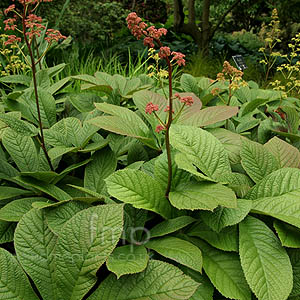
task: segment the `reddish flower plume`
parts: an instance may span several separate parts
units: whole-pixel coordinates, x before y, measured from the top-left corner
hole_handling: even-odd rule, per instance
[[[161,47],[158,54],[161,59],[166,58],[171,55],[171,51],[169,47]]]
[[[60,31],[52,29],[48,29],[46,33],[46,35],[45,40],[49,43],[53,42],[54,41],[58,42],[58,41],[62,39],[66,39],[66,36],[62,35],[60,32]]]
[[[165,130],[165,127],[162,125],[158,125],[155,130],[155,132],[159,133],[164,130]]]
[[[154,111],[158,111],[159,109],[158,105],[156,105],[151,102],[149,102],[146,106],[145,111],[147,115],[147,113],[150,114]]]
[[[173,55],[173,59],[171,60],[175,60],[179,67],[180,66],[185,65],[185,58],[184,60],[185,55],[179,52],[172,51],[174,52],[170,53]]]
[[[7,45],[17,44],[15,43],[21,42],[21,38],[15,36],[15,35],[12,35],[8,36],[8,38],[6,42],[4,42],[5,47]]]
[[[6,9],[5,8],[4,13],[6,16],[9,12],[14,10],[15,9],[15,5],[13,4],[11,5]]]

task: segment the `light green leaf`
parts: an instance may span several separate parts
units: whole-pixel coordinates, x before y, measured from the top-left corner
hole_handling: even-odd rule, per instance
[[[279,164],[275,157],[260,144],[249,140],[249,141],[244,140],[241,152],[241,156],[242,160],[241,161],[243,167],[247,173],[251,178],[256,183],[260,181],[266,176],[276,170],[280,168]]]
[[[127,98],[131,98],[131,95],[141,86],[141,82],[139,78],[133,77],[135,78],[129,79],[125,78],[125,77],[118,74],[115,74],[113,77],[114,80],[118,90],[121,96]]]
[[[113,253],[109,256],[106,263],[108,270],[116,274],[118,279],[122,276],[128,274],[133,274],[141,272],[146,269],[149,260],[149,256],[145,247],[143,246],[138,246],[131,244],[133,245],[127,245],[119,247],[114,249]]]
[[[110,148],[106,148],[93,154],[92,156],[92,160],[86,167],[84,173],[84,187],[91,190],[96,192],[102,194],[106,192],[106,188],[104,179],[105,179],[114,172],[117,166],[117,161],[116,157],[114,153]]]
[[[160,223],[155,226],[150,230],[149,234],[151,238],[156,237],[164,236],[170,233],[176,232],[177,231],[187,226],[196,221],[195,219],[189,216],[181,216],[174,219],[172,219],[166,220]]]
[[[216,232],[220,232],[223,228],[237,224],[245,218],[249,212],[252,206],[252,202],[248,200],[242,199],[237,199],[237,208],[228,208],[220,206],[216,208],[213,212],[209,211],[201,211],[201,215],[203,222]]]
[[[220,293],[227,298],[233,299],[246,300],[251,300],[251,293],[248,285],[245,279],[241,266],[238,254],[221,251],[214,248],[199,239],[193,238],[191,241],[201,249],[203,256],[203,267],[206,273],[213,284]]]
[[[75,152],[79,149],[76,147],[71,147],[60,146],[52,148],[48,151],[48,154],[51,160],[55,160],[55,159],[59,158],[65,154],[72,152]]]
[[[194,114],[189,118],[183,118],[185,119],[179,118],[177,124],[179,124],[193,126],[198,127],[202,127],[214,124],[218,122],[226,120],[230,118],[238,113],[238,107],[230,106],[211,106],[213,107],[209,107],[205,108],[197,113],[198,114]]]
[[[250,190],[253,185],[253,181],[247,175],[240,173],[236,173],[234,172],[230,174],[226,174],[225,178],[227,178],[228,186],[229,187],[235,192],[237,196],[242,198],[246,196],[246,195]]]
[[[274,137],[268,141],[264,146],[264,147],[276,157],[279,162],[281,168],[288,167],[300,168],[300,153],[298,149],[283,140],[282,140],[277,137]]]
[[[32,209],[32,203],[37,202],[47,202],[48,200],[47,198],[39,197],[34,197],[30,198],[24,198],[15,200],[10,202],[0,209],[0,220],[2,220],[12,222],[18,222],[22,217],[27,212]]]
[[[183,186],[179,189],[169,194],[169,199],[172,205],[179,209],[186,209],[193,210],[198,209],[207,210],[211,210],[211,211],[220,205],[231,208],[235,208],[237,204],[236,203],[236,196],[232,190],[220,184],[203,182],[204,183],[196,182],[192,182],[187,185]]]
[[[7,300],[37,300],[39,299],[34,292],[27,277],[25,273],[13,255],[6,250],[0,247],[0,274],[1,294],[1,298]]]
[[[60,299],[69,300],[81,300],[83,297],[97,281],[96,272],[112,252],[121,236],[123,224],[123,205],[102,205],[82,210],[65,223],[57,242],[56,251],[56,272],[58,287],[58,292]]]
[[[9,83],[18,84],[22,84],[28,86],[30,85],[31,81],[31,77],[26,75],[11,75],[7,76],[3,76],[0,78],[0,82]]]
[[[288,255],[289,255],[292,266],[293,272],[293,288],[291,293],[290,296],[300,296],[300,249],[288,249]],[[295,300],[299,298],[297,298],[290,298]]]
[[[60,91],[65,88],[72,83],[67,83],[69,82],[71,78],[70,77],[66,77],[56,82],[48,88],[47,89],[46,91],[50,93],[52,95]]]
[[[154,299],[161,300],[188,300],[193,295],[199,284],[197,283],[189,277],[183,274],[179,269],[174,266],[164,262],[154,260],[150,260],[148,266],[144,272],[133,275],[126,275],[118,280],[115,276],[111,275],[101,283],[99,287],[88,299],[89,300],[109,299],[128,300],[150,300]]]
[[[200,89],[197,82],[196,78],[189,74],[186,73],[182,75],[180,79],[181,86],[185,92],[191,92],[198,96],[199,96]]]
[[[59,235],[63,225],[77,213],[80,211],[89,207],[89,205],[83,202],[75,201],[71,201],[69,202],[63,203],[60,205],[55,207],[51,207],[45,210],[45,213],[48,225],[51,230],[52,231],[57,235]]]
[[[53,300],[58,299],[57,296],[54,259],[55,259],[55,248],[57,237],[52,233],[48,227],[43,211],[32,209],[24,215],[18,224],[15,234],[15,238],[14,243],[18,259],[24,269],[30,276],[36,285],[44,300]]]
[[[68,97],[68,99],[72,104],[78,111],[83,113],[86,112],[90,112],[94,110],[95,108],[94,103],[102,102],[103,100],[98,96],[93,93],[84,92],[82,93],[78,93],[70,94]]]
[[[219,232],[215,232],[209,227],[205,224],[201,222],[191,227],[186,233],[189,236],[198,237],[204,240],[213,246],[221,250],[228,251],[233,251],[238,252],[238,240],[237,227],[235,226],[226,227]]]
[[[8,222],[4,221],[0,221],[0,244],[9,243],[7,242],[12,242],[14,239],[14,235],[16,224],[17,223]]]
[[[170,130],[170,142],[173,147],[181,152],[186,155],[188,159],[206,175],[214,179],[218,179],[220,175],[231,172],[228,156],[223,146],[220,141],[211,134],[202,129],[189,126],[185,126],[173,125]]]
[[[258,299],[265,300],[278,300],[287,299],[292,289],[293,279],[292,267],[288,256],[285,250],[281,245],[279,241],[271,230],[261,221],[253,217],[248,216],[247,218],[240,223],[240,238],[239,243],[241,263],[246,279],[253,292],[255,293]]]
[[[13,198],[18,196],[31,194],[33,192],[30,192],[30,191],[17,188],[8,186],[0,186],[0,200],[3,200]]]
[[[282,246],[293,248],[300,248],[300,230],[297,228],[288,224],[275,220],[273,225],[279,238],[281,242]]]
[[[31,137],[20,134],[16,132],[9,128],[7,128],[4,133],[2,140],[3,145],[10,155],[18,167],[20,171],[36,171],[39,161],[37,150],[35,145]]]
[[[124,169],[116,172],[111,175],[105,180],[107,185],[108,191],[110,194],[112,196],[123,202],[131,204],[135,207],[153,211],[161,215],[165,218],[170,218],[172,208],[165,196],[164,191],[156,180],[149,175],[141,171],[137,170],[128,169]]]
[[[163,238],[158,238],[148,241],[145,245],[146,247],[155,251],[161,255],[175,261],[192,269],[201,273],[202,271],[202,255],[200,250],[195,246],[191,243],[182,239],[175,237],[161,237]]]

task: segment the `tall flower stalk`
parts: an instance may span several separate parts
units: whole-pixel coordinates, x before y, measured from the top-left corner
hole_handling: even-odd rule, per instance
[[[145,112],[149,114],[154,113],[159,123],[157,126],[155,131],[158,133],[162,131],[165,132],[165,142],[168,165],[168,181],[165,193],[165,195],[168,199],[172,181],[172,163],[170,139],[169,133],[172,122],[177,116],[173,117],[174,112],[173,107],[173,102],[174,98],[178,98],[183,104],[179,112],[180,113],[185,105],[191,105],[193,101],[192,97],[187,97],[181,98],[179,94],[173,97],[172,76],[173,65],[176,63],[180,66],[186,64],[184,59],[185,55],[179,52],[171,52],[170,48],[162,45],[161,37],[167,34],[167,30],[164,28],[157,29],[153,26],[149,26],[139,17],[133,12],[128,15],[127,19],[128,27],[136,38],[139,39],[143,38],[144,45],[154,49],[155,47],[159,47],[158,55],[160,59],[164,59],[166,61],[168,69],[168,88],[169,86],[168,104],[165,110],[169,113],[166,121],[161,120],[155,112],[159,109],[158,106],[150,102],[146,105]]]
[[[41,69],[41,60],[44,56],[54,41],[58,41],[66,38],[58,30],[50,29],[47,30],[45,40],[47,41],[48,45],[47,49],[40,55],[38,50],[37,37],[41,37],[41,32],[47,28],[41,23],[43,22],[42,18],[34,14],[35,11],[41,2],[50,2],[53,0],[19,0],[19,3],[22,4],[22,11],[17,10],[15,4],[10,5],[5,11],[5,15],[14,14],[13,18],[9,18],[4,21],[5,25],[5,30],[11,30],[16,31],[22,34],[30,58],[29,62],[18,43],[22,42],[21,38],[14,35],[9,35],[5,45],[16,45],[24,57],[25,60],[30,67],[32,72],[35,100],[36,104],[38,121],[40,132],[38,140],[44,153],[51,170],[54,171],[45,143],[39,102],[38,87],[36,77],[37,70],[36,67],[38,63]],[[17,23],[19,18],[22,28],[18,28]],[[37,58],[34,54],[34,48],[36,49]]]

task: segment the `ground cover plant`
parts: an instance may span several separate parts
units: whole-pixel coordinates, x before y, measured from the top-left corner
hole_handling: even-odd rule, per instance
[[[262,89],[253,81],[243,80],[243,73],[225,61],[216,78],[196,77],[176,72],[185,64],[185,56],[164,45],[163,39],[167,29],[150,26],[134,13],[130,13],[127,18],[128,28],[149,50],[147,73],[133,72],[130,77],[98,71],[93,74],[61,76],[65,63],[47,68],[44,58],[49,47],[64,37],[57,31],[46,29],[42,21],[34,12],[40,3],[49,1],[19,0],[20,9],[13,4],[5,12],[9,15],[16,14],[22,22],[10,17],[6,24],[17,33],[7,36],[5,43],[14,45],[28,66],[24,73],[1,76],[0,151],[0,299],[87,300],[150,300],[249,299],[275,300],[298,299],[300,295],[300,204],[299,99],[285,94],[280,90]],[[73,84],[80,85],[80,91],[67,89]]]

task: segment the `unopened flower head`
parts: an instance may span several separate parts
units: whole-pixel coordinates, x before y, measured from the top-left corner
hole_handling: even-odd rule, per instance
[[[159,109],[158,105],[156,105],[151,102],[149,102],[146,106],[145,110],[146,114],[150,114],[154,111],[158,111]]]
[[[176,61],[176,63],[180,66],[185,65],[185,58],[184,60],[185,55],[179,52],[172,51],[174,52],[170,53],[174,56],[173,57],[172,61]]]
[[[155,132],[160,133],[160,132],[165,130],[165,127],[162,125],[157,125],[156,130],[155,128]]]

